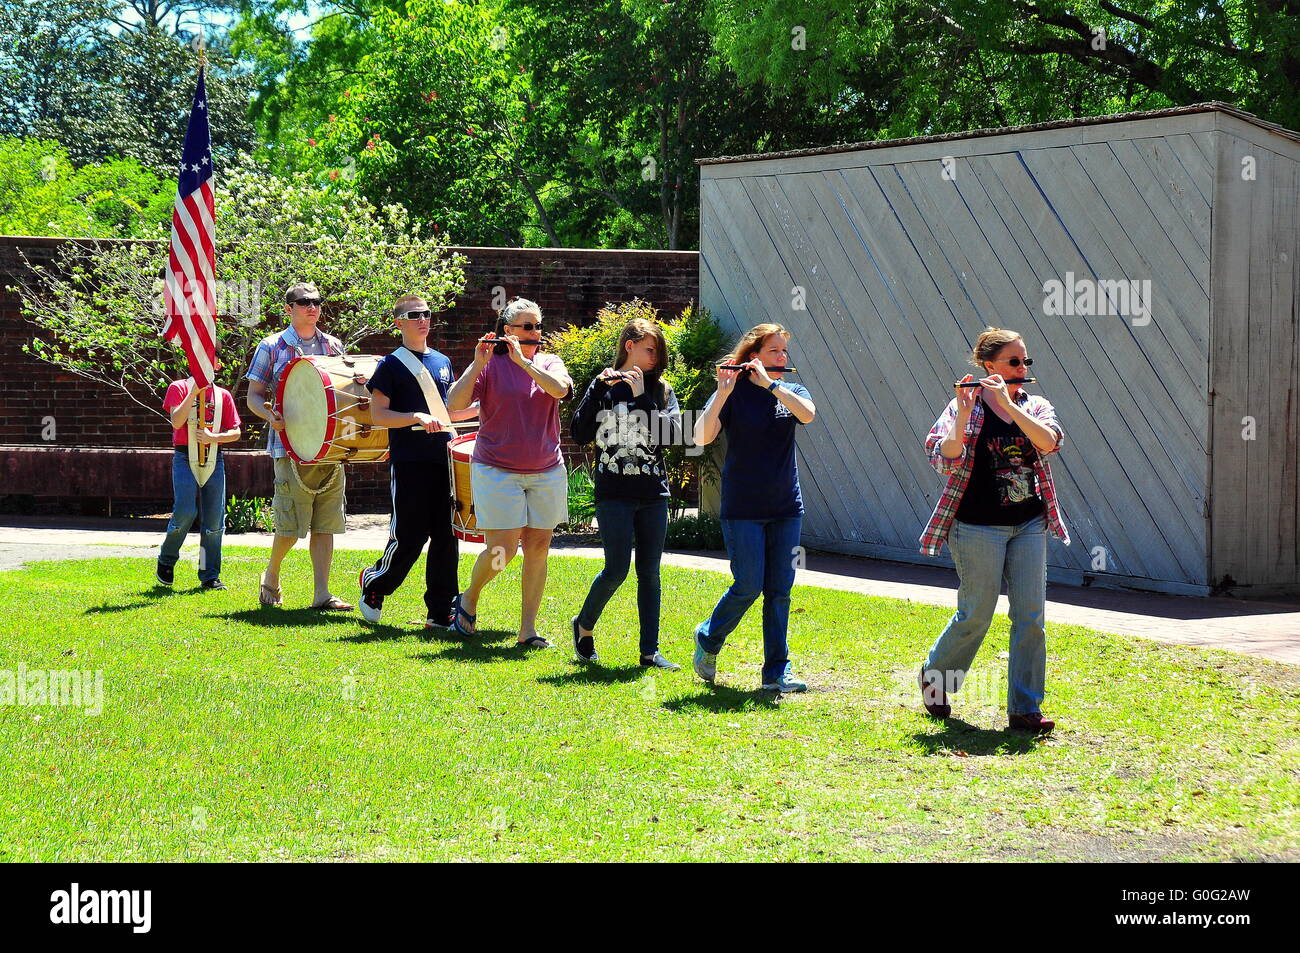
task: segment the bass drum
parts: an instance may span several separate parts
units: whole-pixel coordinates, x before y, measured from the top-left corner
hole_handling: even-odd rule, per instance
[[[373,426],[370,410],[370,392],[357,378],[370,379],[382,358],[373,355],[335,356],[302,356],[290,361],[282,372],[276,393],[277,407],[285,422],[282,439],[289,457],[301,464],[380,462],[389,459],[388,428]]]
[[[449,444],[450,483],[452,491],[452,512],[451,519],[453,534],[462,541],[481,543],[486,540],[483,532],[478,530],[474,511],[471,472],[472,455],[477,434],[469,434],[453,438]]]

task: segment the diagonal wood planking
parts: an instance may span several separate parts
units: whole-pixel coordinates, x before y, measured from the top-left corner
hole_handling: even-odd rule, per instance
[[[932,145],[815,156],[753,165],[706,166],[702,180],[701,298],[737,331],[763,319],[790,327],[804,380],[818,400],[819,420],[799,433],[799,454],[808,510],[804,536],[824,548],[919,561],[916,540],[943,485],[924,460],[923,437],[962,372],[968,345],[986,324],[1023,330],[1043,392],[1058,407],[1068,446],[1052,463],[1075,546],[1050,545],[1049,565],[1074,580],[1096,573],[1092,554],[1101,546],[1112,579],[1176,591],[1200,591],[1217,581],[1210,567],[1237,566],[1237,578],[1294,584],[1300,563],[1296,367],[1300,352],[1297,329],[1296,192],[1300,171],[1293,152],[1273,158],[1266,183],[1252,192],[1226,183],[1223,163],[1258,142],[1226,147],[1222,130],[1178,119],[1116,124],[1113,134],[999,137],[955,144],[948,167]],[[1153,315],[1145,327],[1122,315],[1052,316],[1045,314],[1043,283],[1071,271],[1077,279],[1151,280]],[[1282,438],[1242,449],[1237,423],[1252,400]],[[1249,247],[1228,252],[1213,212],[1228,194],[1247,205],[1221,217]],[[1224,376],[1230,393],[1212,408],[1214,368],[1249,361]],[[1235,433],[1240,465],[1209,459]],[[1233,511],[1211,514],[1226,493],[1241,496]],[[1233,308],[1243,315],[1235,332],[1222,323]],[[806,310],[792,308],[793,287],[803,288]],[[1230,282],[1220,302],[1210,292]],[[1260,366],[1267,353],[1279,367]]]

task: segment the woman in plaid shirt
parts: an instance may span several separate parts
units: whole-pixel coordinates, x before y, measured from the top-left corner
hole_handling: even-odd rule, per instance
[[[956,394],[930,431],[925,444],[932,464],[948,482],[920,541],[924,554],[937,555],[946,540],[959,576],[958,608],[928,653],[919,677],[925,708],[933,717],[946,718],[951,712],[946,693],[958,691],[990,625],[1002,583],[1006,581],[1011,624],[1008,681],[1008,709],[1010,728],[1042,733],[1055,727],[1039,711],[1044,694],[1046,648],[1045,641],[1046,533],[1070,544],[1046,457],[1061,450],[1063,433],[1050,402],[1005,382],[1026,377],[1032,362],[1019,332],[989,327],[979,336],[969,360],[986,374],[976,387],[955,387]],[[961,382],[973,382],[970,373]]]

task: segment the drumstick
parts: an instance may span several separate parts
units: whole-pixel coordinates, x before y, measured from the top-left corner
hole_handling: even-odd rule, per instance
[[[1004,384],[1012,385],[1015,384],[1025,384],[1038,382],[1036,378],[1021,378],[1019,379],[1010,379],[1004,380]],[[978,381],[970,382],[954,382],[953,387],[979,387],[984,386]]]
[[[443,422],[440,431],[430,431],[434,433],[446,431],[458,432],[459,429],[454,423]],[[423,431],[426,429],[421,425],[412,425],[408,428],[413,431]]]
[[[764,370],[770,373],[774,372],[789,373],[795,373],[798,371],[793,367],[786,367],[768,366],[764,365]],[[751,370],[747,365],[722,364],[716,366],[720,369],[729,370]]]

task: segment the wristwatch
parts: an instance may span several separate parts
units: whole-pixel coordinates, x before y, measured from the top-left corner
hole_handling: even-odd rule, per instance
[[[779,385],[780,381],[773,380],[767,389],[769,392],[773,392]]]

